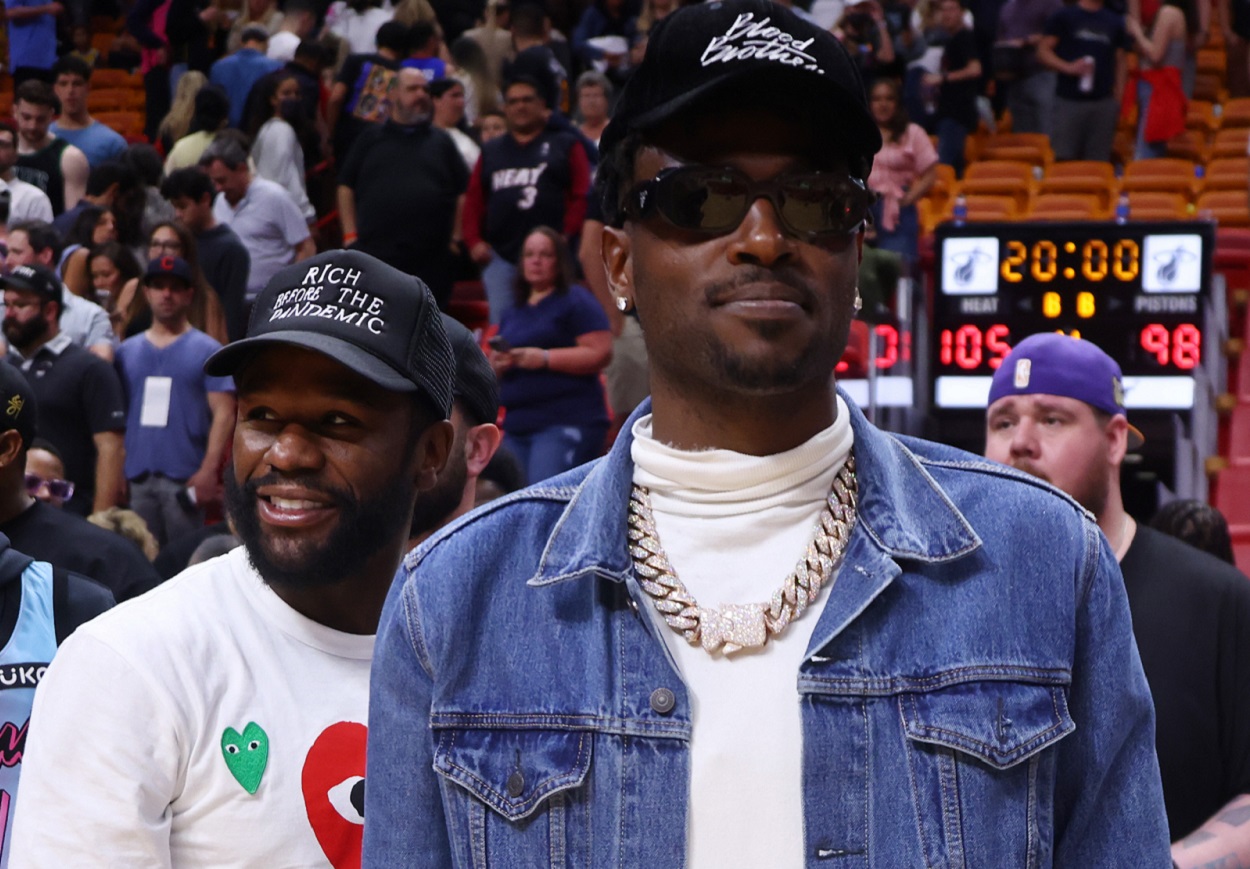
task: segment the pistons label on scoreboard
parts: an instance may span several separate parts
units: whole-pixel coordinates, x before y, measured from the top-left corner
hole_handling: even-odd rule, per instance
[[[999,239],[995,237],[958,237],[945,239],[943,243],[942,268],[942,284],[945,293],[952,295],[995,294],[999,288]]]
[[[1148,293],[1198,293],[1202,282],[1202,238],[1196,234],[1148,235],[1143,239],[1142,290]]]

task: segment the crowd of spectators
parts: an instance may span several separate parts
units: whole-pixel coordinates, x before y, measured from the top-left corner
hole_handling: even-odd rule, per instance
[[[79,1],[68,4],[8,4],[9,69],[14,83],[13,121],[0,123],[0,168],[13,264],[37,241],[67,294],[55,312],[66,335],[103,359],[113,359],[117,344],[153,329],[149,280],[154,262],[175,257],[189,293],[186,324],[220,343],[243,336],[251,303],[277,269],[327,247],[355,247],[424,280],[445,311],[475,285],[483,290],[488,333],[500,334],[490,359],[504,387],[507,443],[520,451],[531,482],[597,453],[608,417],[620,421],[646,393],[646,368],[635,320],[612,309],[598,254],[604,226],[592,187],[600,137],[650,34],[683,0],[473,0],[195,0],[189,3]],[[917,201],[931,189],[939,161],[962,173],[967,137],[982,123],[1050,135],[1057,159],[1108,159],[1124,93],[1141,105],[1137,156],[1158,155],[1175,132],[1198,45],[1213,25],[1225,27],[1232,52],[1240,23],[1236,8],[1212,9],[1207,1],[1027,0],[963,3],[959,0],[784,0],[797,14],[834,32],[860,67],[884,144],[867,183],[878,195],[870,260],[905,274],[917,258]],[[90,114],[93,73],[105,67],[124,68],[143,80],[146,137],[124,136]],[[578,445],[553,462],[528,461],[536,398],[543,427],[577,433]],[[524,261],[526,245],[550,246],[558,261],[540,282]],[[125,505],[128,485],[121,479],[105,490],[117,494],[95,508]],[[569,377],[597,383],[606,369],[606,393],[581,392]],[[94,26],[111,19],[116,35],[102,40]],[[1140,56],[1131,79],[1124,71],[1129,51]],[[76,479],[79,506],[93,486]]]

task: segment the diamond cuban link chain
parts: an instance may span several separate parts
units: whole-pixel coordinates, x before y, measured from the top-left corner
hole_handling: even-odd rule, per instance
[[[701,607],[678,578],[659,541],[647,488],[634,484],[629,505],[628,534],[636,574],[642,586],[668,624],[693,645],[700,645],[711,654],[722,647],[727,655],[745,648],[764,646],[770,636],[779,634],[815,601],[841,559],[855,521],[858,485],[853,456],[849,456],[836,477],[805,554],[767,603],[729,604],[716,609]]]

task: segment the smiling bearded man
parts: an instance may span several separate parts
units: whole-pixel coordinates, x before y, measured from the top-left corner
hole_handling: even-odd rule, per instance
[[[193,568],[73,635],[42,684],[32,715],[43,732],[26,744],[25,774],[14,839],[14,866],[321,867],[359,865],[367,691],[375,627],[408,533],[416,492],[431,487],[451,445],[452,354],[434,301],[423,283],[357,251],[332,251],[280,271],[259,296],[247,338],[217,351],[204,366],[209,375],[234,377],[238,403],[231,468],[226,473],[228,510],[245,546]]]

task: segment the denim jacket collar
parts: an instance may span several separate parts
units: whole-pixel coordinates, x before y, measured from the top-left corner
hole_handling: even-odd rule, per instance
[[[847,561],[907,559],[940,562],[961,558],[982,545],[978,535],[917,459],[899,440],[870,424],[848,396],[842,395],[851,414],[855,455],[860,483],[858,520]],[[594,574],[622,582],[632,573],[632,562],[626,545],[627,509],[634,469],[630,451],[633,420],[651,411],[649,398],[629,417],[609,454],[594,466],[577,487],[549,539],[540,560],[537,573],[527,582],[532,586],[544,586]],[[866,537],[874,553],[859,545],[861,536]]]

